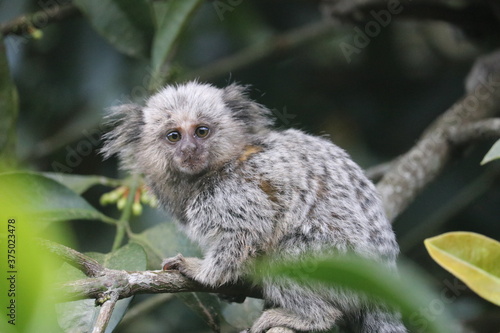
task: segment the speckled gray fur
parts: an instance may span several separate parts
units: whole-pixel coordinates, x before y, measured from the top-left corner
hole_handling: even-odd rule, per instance
[[[398,248],[393,231],[383,212],[380,200],[373,185],[345,152],[325,138],[315,137],[293,129],[281,131],[273,130],[269,110],[249,99],[243,87],[234,84],[222,89],[195,81],[183,85],[166,87],[148,100],[145,106],[130,104],[114,108],[109,118],[114,128],[105,135],[104,156],[118,154],[125,169],[142,174],[164,207],[175,215],[180,225],[190,238],[199,243],[204,253],[203,259],[178,257],[166,259],[164,264],[206,285],[216,286],[237,281],[247,274],[250,261],[266,253],[279,258],[297,258],[306,253],[353,253],[380,262],[395,272],[395,264]],[[318,290],[313,287],[301,287],[284,279],[267,277],[263,279],[264,296],[269,306],[248,332],[283,332],[324,331],[341,322],[357,332],[397,333],[406,331],[397,314],[391,314],[380,307],[369,306],[358,296],[344,290]],[[201,125],[211,129],[207,138],[193,136],[192,143],[181,149],[181,143],[167,142],[166,135],[173,129],[189,130]]]

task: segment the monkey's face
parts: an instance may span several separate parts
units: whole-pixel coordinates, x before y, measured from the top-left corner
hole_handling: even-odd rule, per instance
[[[168,129],[165,138],[166,144],[171,146],[173,150],[173,163],[177,168],[178,170],[187,174],[197,174],[202,172],[208,168],[209,164],[209,153],[207,140],[209,140],[212,131],[211,126],[202,123],[188,122],[171,129]]]
[[[139,155],[142,172],[146,174],[161,174],[166,172],[170,174],[197,175],[220,167],[228,161],[237,157],[248,139],[244,126],[233,119],[232,113],[222,98],[222,91],[210,86],[193,84],[179,87],[169,86],[149,99],[143,111],[144,124]]]

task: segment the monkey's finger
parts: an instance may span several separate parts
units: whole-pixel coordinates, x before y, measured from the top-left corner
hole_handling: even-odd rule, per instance
[[[184,257],[180,254],[177,255],[177,256],[170,258],[164,259],[162,263],[162,269],[165,270],[179,270],[180,267],[184,261]]]

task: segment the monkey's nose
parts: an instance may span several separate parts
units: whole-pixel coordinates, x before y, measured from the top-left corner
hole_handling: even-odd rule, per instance
[[[183,156],[190,155],[191,155],[197,152],[198,148],[198,147],[194,142],[188,141],[190,142],[186,142],[180,147],[180,151]]]

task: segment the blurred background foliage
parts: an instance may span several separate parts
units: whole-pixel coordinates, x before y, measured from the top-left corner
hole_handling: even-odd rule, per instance
[[[317,1],[204,1],[188,21],[165,69],[167,82],[177,82],[195,78],[222,86],[234,81],[252,86],[252,97],[275,111],[278,125],[283,128],[296,127],[311,133],[329,136],[365,168],[390,160],[409,149],[429,123],[451,106],[464,92],[464,80],[474,60],[480,55],[491,51],[499,42],[472,37],[447,23],[431,21],[394,20],[348,61],[339,46],[343,42],[352,42],[355,31],[352,25],[337,26],[330,29],[317,28],[323,18]],[[152,69],[147,51],[119,51],[93,27],[85,16],[77,16],[43,27],[41,36],[8,36],[5,40],[10,71],[18,91],[20,106],[17,122],[16,154],[20,168],[41,171],[53,171],[81,175],[103,175],[115,178],[125,176],[118,172],[116,160],[103,161],[99,154],[101,125],[106,108],[128,100],[140,102],[147,96]],[[500,239],[498,204],[500,200],[498,161],[482,167],[478,164],[493,142],[484,142],[463,153],[393,224],[404,255],[430,273],[437,291],[446,290],[455,279],[431,260],[423,245],[423,239],[448,231],[472,231]],[[206,330],[206,325],[177,300],[173,300],[118,331],[135,332],[139,326],[143,332],[197,332]],[[497,332],[500,325],[499,310],[467,290],[462,291],[447,305],[459,319],[482,322],[479,332]],[[72,224],[77,250],[109,252],[114,235],[114,228],[98,222],[75,220]],[[2,0],[0,4],[0,22],[5,22],[23,14],[41,10],[44,1],[28,0]],[[144,214],[134,220],[132,226],[138,232],[166,220],[163,214],[146,207]],[[115,207],[100,208],[99,197],[110,189],[103,186],[93,188],[83,194],[86,200],[109,216],[119,216]],[[93,148],[72,158],[82,141],[90,142]],[[143,43],[155,43],[146,36]]]

